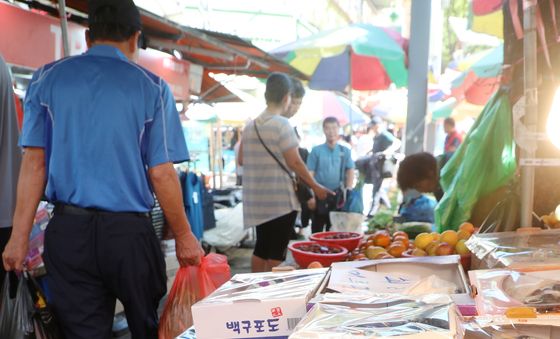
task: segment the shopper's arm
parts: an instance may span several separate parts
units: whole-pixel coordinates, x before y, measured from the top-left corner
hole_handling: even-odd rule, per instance
[[[171,228],[175,237],[177,258],[181,266],[194,265],[199,264],[203,252],[199,243],[192,231],[184,210],[181,189],[177,174],[171,163],[165,163],[153,167],[149,169],[149,175],[152,185],[164,213],[166,221]]]
[[[326,199],[327,195],[334,195],[334,193],[316,182],[304,163],[303,162],[299,154],[297,147],[293,147],[282,153],[289,168],[294,171],[299,178],[312,189],[315,194],[315,196],[322,200]]]
[[[239,142],[239,146],[238,150],[237,159],[236,158],[237,163],[239,166],[243,166],[243,145],[242,138]]]
[[[17,189],[16,207],[14,215],[12,235],[2,255],[4,267],[6,271],[16,270],[21,272],[28,251],[29,235],[31,231],[38,205],[44,192],[46,181],[45,158],[45,153],[43,148],[26,148],[23,155]]]
[[[314,211],[316,208],[316,202],[317,204],[313,190],[311,193],[311,197],[307,202],[307,207],[312,211]],[[309,171],[310,175],[314,178],[315,178],[315,172],[313,171]]]

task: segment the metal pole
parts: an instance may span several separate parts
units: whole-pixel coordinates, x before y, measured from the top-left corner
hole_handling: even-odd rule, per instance
[[[223,158],[223,146],[222,127],[221,120],[218,120],[217,125],[217,136],[216,147],[217,149],[216,154],[218,158],[217,161],[219,168],[219,188],[222,189],[223,187],[223,165],[224,167]]]
[[[427,92],[428,94],[427,82],[430,35],[431,6],[432,0],[420,1],[422,0],[411,0],[411,15],[410,36],[409,59],[408,98],[408,104],[404,145],[404,151],[406,155],[420,152],[424,150],[425,138],[425,125],[427,106]]]
[[[210,154],[210,163],[212,174],[212,187],[213,189],[217,189],[216,180],[216,151],[215,146],[216,148],[215,135],[215,131],[214,133],[215,128],[213,123],[211,123],[210,126],[210,146],[209,150]]]
[[[529,133],[534,136],[537,130],[538,119],[537,76],[537,43],[536,20],[536,0],[524,0],[524,39],[523,43],[524,51],[524,78],[525,110],[524,123]],[[532,215],[534,204],[534,188],[535,168],[531,166],[524,166],[521,169],[521,226],[526,227],[532,226]],[[522,150],[521,155],[521,159],[534,159],[536,151],[530,151]]]
[[[67,16],[65,1],[66,0],[60,0],[58,1],[59,5],[59,9],[60,23],[62,32],[62,36],[63,46],[64,57],[66,57],[70,56],[69,45],[68,31]]]

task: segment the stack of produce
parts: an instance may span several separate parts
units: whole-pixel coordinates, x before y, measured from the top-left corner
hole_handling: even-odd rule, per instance
[[[392,234],[385,230],[380,230],[365,238],[361,245],[349,254],[349,260],[358,260],[381,259],[416,256],[437,256],[457,254],[462,255],[467,255],[470,253],[465,243],[471,236],[475,230],[474,226],[469,223],[465,223],[460,226],[459,231],[447,230],[440,234],[436,232],[429,233],[425,232],[417,235],[414,240],[410,240],[409,235],[403,231],[397,231]]]

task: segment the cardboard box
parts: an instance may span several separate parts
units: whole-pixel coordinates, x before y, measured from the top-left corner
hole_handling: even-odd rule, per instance
[[[243,274],[237,274],[229,281],[209,296],[192,307],[192,313],[198,339],[253,338],[273,337],[278,338],[287,338],[306,313],[307,302],[314,296],[325,278],[328,269],[308,269],[286,272]]]
[[[421,278],[426,278],[432,275],[436,275],[439,278],[452,283],[456,285],[458,289],[457,294],[470,294],[470,289],[466,275],[461,265],[460,256],[456,255],[442,256],[418,257],[389,259],[362,261],[344,262],[332,264],[331,281],[337,270],[354,269],[367,270],[365,271],[393,274],[401,274],[417,276]],[[326,289],[329,290],[331,283]]]
[[[351,339],[398,338],[453,339],[460,338],[462,333],[458,328],[458,315],[454,304],[449,296],[443,295],[427,295],[419,297],[410,297],[395,295],[375,295],[365,296],[361,294],[348,294],[330,293],[322,295],[323,300],[315,305],[296,328],[290,339],[306,339],[310,338],[333,339],[344,338]]]
[[[452,256],[418,257],[360,261],[335,263],[331,265],[330,277],[327,286],[320,293],[344,291],[333,289],[333,279],[340,278],[340,270],[358,269],[378,274],[386,274],[372,282],[364,282],[373,278],[376,274],[364,274],[361,280],[356,276],[359,291],[378,293],[386,293],[407,294],[407,288],[414,286],[406,280],[411,277],[427,278],[435,275],[439,279],[452,283],[457,287],[456,293],[450,293],[451,297],[455,302],[462,315],[467,316],[476,315],[476,309],[471,293],[470,285],[458,255],[450,255]],[[312,299],[308,306],[310,310],[318,300]],[[350,289],[343,292],[352,292]]]

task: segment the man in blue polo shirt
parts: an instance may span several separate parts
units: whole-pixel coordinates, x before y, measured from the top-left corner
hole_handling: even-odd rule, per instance
[[[157,338],[157,307],[166,290],[165,262],[148,214],[154,203],[153,190],[158,197],[167,221],[175,236],[177,257],[181,266],[198,264],[203,253],[198,242],[192,233],[184,211],[179,182],[172,163],[188,160],[188,154],[173,96],[167,84],[160,78],[135,64],[137,57],[141,25],[139,12],[132,0],[104,1],[89,2],[89,27],[86,38],[90,50],[82,55],[63,59],[40,68],[34,75],[27,92],[21,145],[25,150],[20,175],[12,235],[3,255],[3,263],[6,270],[22,270],[28,246],[28,238],[36,208],[43,193],[55,204],[54,215],[46,230],[44,259],[53,309],[66,338],[110,338],[116,297],[123,303],[133,338]]]
[[[336,118],[332,117],[328,117],[323,122],[323,131],[325,135],[326,142],[313,148],[307,160],[307,166],[318,183],[333,191],[338,190],[338,198],[334,196],[329,196],[326,200],[313,199],[308,203],[311,210],[314,210],[312,221],[312,233],[322,232],[326,226],[327,232],[331,225],[329,216],[329,212],[337,210],[340,206],[337,206],[337,199],[340,199],[341,193],[352,188],[354,179],[354,163],[351,157],[351,153],[350,149],[338,143],[340,124]]]

